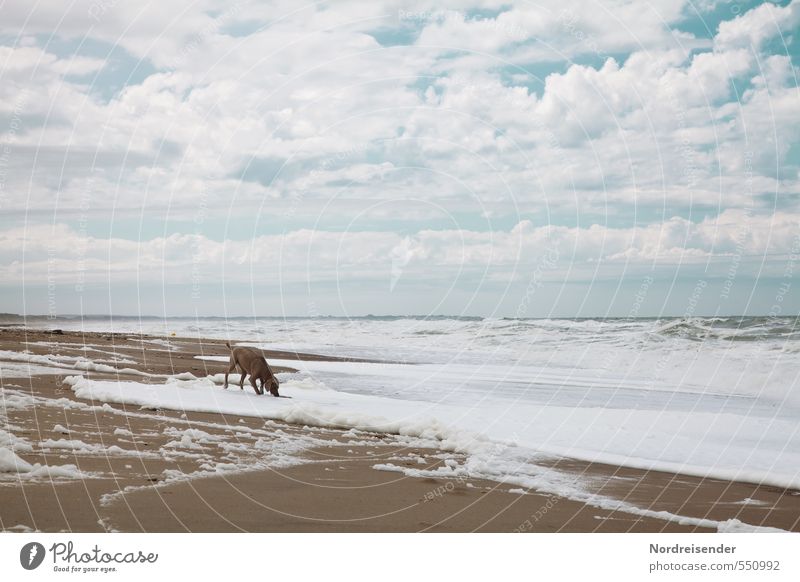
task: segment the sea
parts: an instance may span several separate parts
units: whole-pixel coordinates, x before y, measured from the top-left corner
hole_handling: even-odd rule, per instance
[[[454,450],[474,453],[465,471],[475,475],[579,498],[574,484],[548,477],[536,459],[548,455],[800,489],[800,330],[797,317],[721,317],[609,319],[516,319],[433,316],[160,318],[102,316],[27,320],[27,326],[177,337],[225,338],[242,345],[354,358],[352,362],[302,362],[274,360],[270,363],[298,368],[298,374],[281,374],[283,386],[298,387],[290,401],[261,400],[254,414],[326,425],[377,428],[439,439]],[[128,383],[125,394],[108,384],[94,386],[84,383],[83,393],[93,398],[147,404]],[[213,371],[223,372],[227,357],[223,353],[199,355]],[[314,385],[319,391],[298,389]]]

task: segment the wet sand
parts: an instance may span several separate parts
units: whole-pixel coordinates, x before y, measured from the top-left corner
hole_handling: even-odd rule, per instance
[[[400,436],[292,425],[248,417],[152,410],[78,400],[62,379],[80,372],[67,370],[24,378],[3,377],[3,429],[32,443],[32,451],[17,453],[25,462],[52,465],[74,465],[91,479],[20,480],[6,472],[0,480],[0,529],[8,531],[255,531],[292,532],[430,531],[641,532],[713,531],[705,528],[617,511],[604,510],[579,502],[530,490],[522,495],[515,486],[477,479],[414,478],[373,468],[378,462],[434,470],[447,458],[464,458],[457,454],[415,447]],[[588,482],[594,492],[651,510],[722,521],[736,518],[746,523],[800,531],[800,492],[747,484],[553,458],[542,463]],[[195,359],[196,355],[227,355],[222,341],[193,338],[158,338],[128,334],[51,333],[12,326],[0,329],[0,349],[41,354],[84,355],[91,360],[162,375],[190,372],[198,376],[223,372],[226,364]],[[337,360],[312,354],[266,352],[267,358]],[[161,378],[82,372],[90,377],[163,382]],[[5,406],[7,394],[34,398],[35,406]],[[205,440],[178,443],[187,430],[202,431]],[[77,451],[67,449],[64,441],[83,441]],[[136,363],[113,363],[114,358]]]

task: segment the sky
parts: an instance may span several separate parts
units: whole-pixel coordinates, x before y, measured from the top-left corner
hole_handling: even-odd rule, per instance
[[[195,1],[130,2],[95,0],[53,4],[6,0],[0,12],[0,312],[53,315],[84,314],[196,316],[426,314],[501,317],[603,317],[731,315],[796,315],[800,310],[796,273],[800,272],[800,1],[752,2],[658,0],[397,2]]]

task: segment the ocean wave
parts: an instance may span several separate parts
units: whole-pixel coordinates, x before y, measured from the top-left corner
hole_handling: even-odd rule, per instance
[[[657,322],[655,328],[648,333],[669,337],[676,337],[694,341],[715,340],[722,340],[751,342],[781,340],[800,340],[800,330],[796,325],[795,318],[775,318],[753,317],[751,318],[686,318]]]

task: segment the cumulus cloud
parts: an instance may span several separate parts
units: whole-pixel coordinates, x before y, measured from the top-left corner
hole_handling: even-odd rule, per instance
[[[574,280],[596,275],[597,265],[621,267],[698,264],[725,269],[732,258],[740,262],[744,256],[756,275],[765,260],[773,259],[783,265],[791,253],[797,253],[800,228],[800,214],[751,215],[740,211],[727,211],[715,218],[708,218],[697,223],[677,217],[644,226],[616,228],[595,224],[587,227],[535,226],[529,221],[522,221],[508,231],[422,230],[410,235],[376,231],[338,232],[304,229],[277,235],[261,235],[248,240],[213,240],[200,234],[176,234],[139,241],[116,238],[102,239],[84,235],[64,225],[10,229],[0,233],[0,271],[5,282],[24,280],[30,285],[57,281],[66,284],[109,282],[190,283],[195,276],[230,283],[313,283],[342,280],[389,280],[400,267],[406,280],[454,277],[461,273],[478,273],[494,281],[522,279],[545,250],[557,249],[561,264],[549,274],[555,278],[570,271]]]
[[[719,31],[715,39],[715,45],[721,48],[740,47],[760,49],[764,43],[774,37],[784,33],[794,31],[800,22],[800,2],[793,0],[787,6],[781,6],[768,2],[762,4],[731,20],[722,22],[719,27]]]
[[[764,4],[721,22],[710,39],[687,32],[694,7],[685,1],[605,2],[588,9],[572,1],[508,4],[475,0],[451,9],[429,1],[342,2],[319,4],[202,1],[189,7],[81,0],[56,9],[15,1],[4,3],[0,20],[0,123],[2,207],[11,216],[28,215],[28,234],[60,224],[56,238],[81,243],[74,221],[101,221],[112,213],[147,224],[179,222],[171,236],[134,241],[93,238],[79,267],[86,273],[186,279],[188,268],[221,271],[228,260],[262,271],[306,261],[291,248],[309,249],[316,277],[388,277],[393,258],[408,272],[432,263],[446,269],[487,269],[501,280],[534,259],[543,236],[555,237],[582,264],[719,260],[729,252],[736,220],[773,234],[768,242],[744,239],[750,253],[770,257],[787,249],[785,227],[800,210],[800,163],[797,154],[800,119],[796,62],[780,48],[797,27],[800,3]],[[46,271],[68,279],[77,259],[67,250],[45,260],[32,238],[24,255],[10,237],[1,268],[11,277],[38,277]],[[242,241],[208,238],[189,226],[201,205],[209,215],[233,224],[268,219],[283,233]],[[119,90],[102,91],[112,75],[122,76]]]
[[[142,38],[200,36],[183,48],[163,47],[158,58],[137,48],[141,38],[135,35],[128,50],[167,68],[123,89],[107,103],[99,102],[83,87],[67,80],[70,69],[89,71],[102,66],[102,59],[58,58],[34,48],[17,48],[6,60],[22,70],[37,70],[18,82],[29,91],[25,112],[47,114],[44,123],[30,119],[16,136],[17,143],[26,146],[131,153],[124,165],[112,162],[114,156],[98,156],[95,178],[120,194],[107,199],[161,200],[168,196],[178,208],[198,194],[190,189],[173,185],[204,182],[210,190],[231,188],[224,180],[238,177],[258,159],[289,160],[299,166],[294,176],[282,174],[270,190],[271,180],[260,180],[260,195],[288,199],[304,188],[317,161],[346,150],[371,150],[372,159],[352,159],[351,164],[427,166],[437,172],[456,171],[469,188],[489,197],[502,180],[522,202],[539,203],[544,188],[549,203],[577,199],[579,210],[596,210],[597,192],[606,199],[642,203],[686,205],[689,188],[695,203],[716,205],[722,191],[737,204],[749,196],[717,169],[737,163],[718,154],[743,153],[750,129],[778,130],[783,140],[765,159],[752,196],[776,191],[784,178],[788,190],[796,186],[793,175],[768,173],[767,162],[784,160],[793,126],[781,123],[796,114],[790,99],[795,67],[768,57],[758,63],[754,52],[729,41],[730,33],[721,25],[715,51],[692,52],[686,47],[667,42],[647,49],[637,45],[623,62],[609,56],[598,66],[570,64],[565,71],[548,74],[540,91],[502,79],[506,61],[499,57],[450,71],[444,67],[455,59],[449,46],[474,47],[480,38],[498,36],[514,45],[514,53],[562,20],[560,31],[548,33],[562,40],[581,28],[584,16],[563,29],[571,5],[505,10],[492,17],[470,16],[468,11],[429,12],[425,5],[414,19],[389,4],[390,21],[375,17],[385,26],[417,26],[417,46],[384,46],[368,32],[375,23],[347,17],[347,3],[338,10],[288,12],[273,26],[236,37],[225,27],[262,13],[245,4],[226,12],[219,8],[175,23],[168,34],[155,22],[141,31]],[[609,21],[603,30],[636,36],[652,26],[669,35],[668,23],[680,20],[681,9],[650,5],[598,13]],[[305,203],[324,205],[351,169],[315,174],[315,192],[304,192]],[[22,166],[17,174],[34,177],[25,205],[52,197],[54,183],[38,180],[34,168]],[[745,126],[746,116],[764,115],[763,101],[779,99],[786,92],[785,116]],[[453,184],[434,183],[425,197],[453,197]],[[443,27],[464,32],[460,39],[424,41]],[[79,34],[81,18],[67,18],[63,34]],[[107,6],[107,19],[121,18],[119,11],[131,7]],[[28,27],[51,26],[37,11]],[[144,174],[167,174],[170,179],[139,182]],[[752,87],[736,97],[731,90],[734,81]],[[485,166],[495,167],[501,176],[487,182]],[[68,178],[57,187],[68,192],[75,189]],[[44,93],[36,89],[43,81],[54,89]],[[794,8],[788,7],[775,14],[792,15]],[[759,38],[780,32],[767,28]],[[86,34],[112,35],[89,28]],[[754,19],[750,11],[739,19]]]

